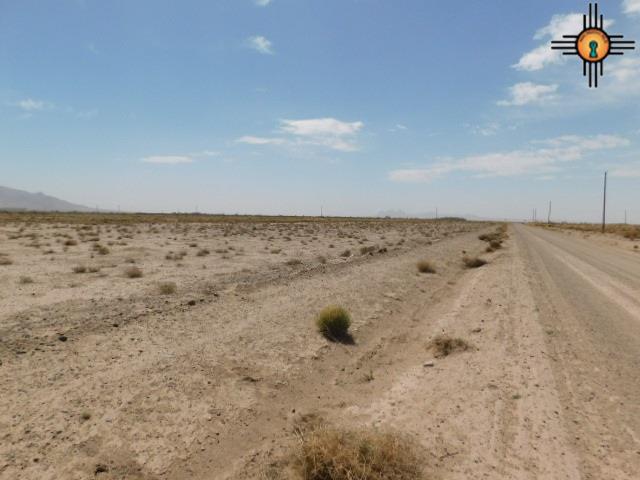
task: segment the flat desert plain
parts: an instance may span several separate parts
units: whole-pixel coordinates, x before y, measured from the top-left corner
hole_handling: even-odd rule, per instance
[[[419,474],[394,478],[455,479],[631,479],[639,467],[640,449],[637,438],[637,358],[632,356],[638,336],[632,324],[620,323],[625,341],[614,342],[611,328],[603,337],[596,323],[588,328],[564,296],[546,291],[555,268],[587,269],[567,252],[560,263],[554,256],[577,240],[530,227],[459,221],[253,218],[161,217],[98,215],[21,215],[0,217],[0,479],[224,479],[335,478],[306,475],[298,466],[308,424],[321,423],[341,431],[384,432],[416,446]],[[343,307],[350,313],[352,342],[333,342],[319,333],[314,319],[329,304]],[[599,297],[577,278],[575,286],[583,304]],[[640,256],[628,246],[609,255],[628,255],[627,265]],[[626,299],[631,316],[635,300]],[[588,244],[588,248],[621,248]]]

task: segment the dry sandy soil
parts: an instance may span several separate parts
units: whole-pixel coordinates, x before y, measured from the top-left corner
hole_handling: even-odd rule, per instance
[[[316,415],[345,428],[372,427],[410,435],[424,448],[425,479],[636,479],[640,466],[640,256],[627,241],[615,244],[515,225],[503,249],[488,254],[478,234],[495,231],[494,225],[461,222],[327,221],[314,223],[152,224],[105,226],[12,223],[0,225],[0,266],[0,479],[277,479],[284,461],[297,444],[292,426],[301,416]],[[317,333],[312,320],[328,304],[340,304],[352,312],[354,345],[332,344]],[[442,333],[467,340],[470,350],[435,359],[428,342]],[[478,269],[465,269],[462,254],[481,255],[490,263]],[[438,273],[421,275],[415,265],[421,259],[431,260]],[[142,278],[126,278],[125,268],[136,265],[144,272]],[[160,282],[176,282],[177,293],[160,294]],[[98,242],[110,250],[103,255],[92,245]],[[79,264],[95,272],[72,273]]]

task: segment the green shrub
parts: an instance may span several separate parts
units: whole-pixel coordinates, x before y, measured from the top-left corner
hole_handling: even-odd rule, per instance
[[[320,333],[330,339],[340,339],[346,337],[351,323],[351,319],[349,313],[344,308],[337,306],[328,306],[319,313],[316,319],[316,324]]]

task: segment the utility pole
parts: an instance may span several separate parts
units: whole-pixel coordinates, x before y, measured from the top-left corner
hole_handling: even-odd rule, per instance
[[[436,207],[436,220],[438,220],[438,207]]]
[[[549,226],[551,224],[550,219],[551,215],[552,203],[550,200],[549,205],[548,218],[548,222],[547,222]]]
[[[625,225],[627,225],[627,211],[625,208]]]
[[[606,211],[607,189],[607,180],[608,172],[605,172],[604,179],[604,186],[603,205],[602,226],[602,233],[605,233],[606,219]]]
[[[321,205],[321,215],[320,215],[322,219],[323,217],[323,208]]]

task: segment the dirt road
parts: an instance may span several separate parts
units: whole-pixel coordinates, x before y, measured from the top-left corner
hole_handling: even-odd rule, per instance
[[[526,262],[541,324],[549,333],[550,354],[559,398],[564,411],[566,428],[584,478],[607,478],[616,479],[637,478],[640,471],[640,255],[627,248],[608,245],[588,239],[520,226],[515,226],[516,238]]]
[[[199,284],[170,298],[141,293],[128,296],[121,290],[89,300],[79,298],[25,308],[9,304],[0,326],[0,478],[23,479],[249,479],[280,478],[281,462],[297,444],[291,427],[300,415],[316,415],[343,427],[391,429],[412,436],[424,447],[427,478],[449,479],[637,479],[640,466],[640,255],[629,243],[613,244],[514,224],[504,248],[485,254],[486,243],[477,239],[482,230],[439,235],[438,240],[348,262],[323,265],[302,265],[275,275],[251,277],[204,295]],[[315,332],[312,316],[321,308],[333,302],[345,306],[353,315],[354,346],[329,343]],[[471,349],[437,359],[428,342],[441,333],[467,341]],[[481,255],[490,263],[478,269],[465,269],[462,254]],[[419,274],[415,264],[420,258],[432,261],[437,274]],[[201,272],[200,259],[184,267]],[[70,337],[60,343],[59,331]],[[105,285],[114,279],[96,278]]]

